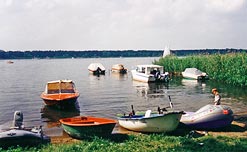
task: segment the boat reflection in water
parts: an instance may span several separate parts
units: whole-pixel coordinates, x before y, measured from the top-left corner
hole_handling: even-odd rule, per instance
[[[121,73],[111,72],[111,77],[112,77],[117,80],[122,81],[127,80],[128,79],[128,75],[125,73]]]
[[[185,88],[199,88],[204,89],[206,87],[206,83],[204,81],[196,80],[186,79],[182,79],[182,85],[185,86],[187,87]]]
[[[133,85],[136,89],[138,94],[139,94],[144,97],[151,98],[162,98],[166,96],[166,91],[168,88],[168,84],[166,83],[147,83],[135,81],[133,81]]]
[[[59,119],[70,117],[80,116],[80,110],[79,103],[78,105],[74,107],[70,107],[69,109],[64,110],[60,110],[54,107],[49,106],[45,105],[41,110],[41,118],[43,123],[44,121],[45,128],[44,128],[46,133],[50,136],[61,136],[62,133],[63,135],[63,129],[61,128],[61,124],[59,123]]]

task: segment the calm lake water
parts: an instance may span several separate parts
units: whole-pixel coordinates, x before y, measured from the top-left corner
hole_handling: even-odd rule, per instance
[[[13,60],[15,64],[7,64],[5,60],[0,60],[0,85],[0,129],[9,127],[13,118],[14,111],[21,110],[24,114],[24,124],[27,126],[33,126],[42,125],[47,135],[54,136],[60,135],[62,131],[61,127],[58,122],[59,118],[83,115],[87,115],[105,117],[116,119],[116,114],[128,114],[133,104],[136,111],[143,111],[149,109],[156,111],[158,106],[166,108],[169,104],[168,96],[169,94],[176,110],[191,111],[195,111],[201,107],[213,101],[213,97],[210,90],[214,87],[218,88],[222,97],[222,103],[230,106],[234,112],[246,111],[247,107],[247,89],[227,85],[219,82],[217,83],[210,80],[203,83],[191,80],[186,80],[179,77],[173,77],[169,84],[162,83],[154,84],[156,83],[149,84],[132,81],[130,70],[137,64],[151,64],[156,58],[91,58],[89,59],[53,59]],[[40,96],[44,89],[47,81],[59,79],[71,79],[75,82],[76,86],[80,93],[78,100],[80,111],[63,111],[45,106]],[[107,70],[106,74],[99,77],[89,74],[87,68],[89,64],[95,62],[99,62],[103,64]],[[112,64],[123,63],[128,70],[128,73],[124,75],[115,74],[110,71]]]

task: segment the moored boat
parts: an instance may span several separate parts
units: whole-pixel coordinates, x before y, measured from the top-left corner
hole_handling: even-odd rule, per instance
[[[105,67],[100,63],[91,63],[88,67],[89,72],[95,75],[105,74]]]
[[[13,146],[36,146],[40,144],[45,144],[50,142],[50,138],[44,134],[41,126],[39,127],[34,127],[30,128],[24,127],[23,122],[23,113],[20,111],[16,111],[14,114],[13,126],[0,132],[0,147],[5,148],[7,148]]]
[[[64,108],[71,106],[74,106],[77,101],[77,99],[79,96],[80,95],[78,91],[76,90],[74,82],[71,80],[58,80],[54,81],[51,81],[47,82],[45,89],[44,93],[43,91],[40,97],[43,99],[45,104],[51,106],[58,106]]]
[[[151,110],[147,110],[145,114],[146,115],[134,115],[124,116],[118,117],[118,121],[120,126],[129,130],[140,132],[158,133],[163,132],[169,132],[174,131],[177,127],[180,121],[181,117],[183,113],[182,111],[178,112],[167,112],[160,114],[155,113],[151,113]]]
[[[0,132],[0,147],[4,147],[5,148],[13,146],[36,146],[40,144],[45,144],[50,142],[50,138],[42,133],[43,132],[39,130],[41,129],[36,129],[34,128],[30,130],[20,129],[11,129],[6,131]]]
[[[207,73],[201,71],[196,68],[186,68],[185,71],[182,72],[182,76],[185,78],[189,79],[204,80],[208,79],[209,78],[207,74]]]
[[[155,65],[137,65],[136,69],[135,70],[131,70],[133,80],[144,82],[168,82],[169,80],[169,73],[167,72],[163,73],[164,69],[163,66]]]
[[[220,128],[228,126],[232,123],[233,119],[233,112],[230,108],[230,107],[222,105],[213,105],[209,104],[204,106],[195,112],[186,112],[186,114],[182,115],[181,122],[183,124],[187,126],[188,127],[196,129],[202,129],[207,130]]]
[[[69,134],[72,137],[81,139],[84,138],[90,138],[95,136],[104,137],[111,135],[112,131],[114,128],[117,122],[116,120],[110,119],[97,117],[85,116],[78,116],[80,117],[64,118],[59,120],[65,132]]]
[[[125,66],[122,64],[115,64],[114,66],[113,64],[111,71],[114,72],[123,74],[127,73],[127,69],[123,67]]]
[[[6,62],[9,64],[13,64],[14,62],[10,60]]]

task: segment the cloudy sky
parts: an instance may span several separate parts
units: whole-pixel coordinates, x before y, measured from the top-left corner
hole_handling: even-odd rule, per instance
[[[137,50],[140,49],[163,49],[169,45],[171,49],[194,49],[217,48],[247,48],[247,0],[0,0],[0,48],[6,51],[13,50],[92,50],[97,49],[101,50],[114,49],[120,50],[129,49]]]

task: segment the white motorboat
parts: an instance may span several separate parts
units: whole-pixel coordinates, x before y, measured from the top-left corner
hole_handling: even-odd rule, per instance
[[[91,63],[88,67],[89,72],[96,75],[105,74],[105,70],[106,70],[104,66],[100,63]]]
[[[208,77],[207,73],[201,71],[196,68],[186,68],[185,71],[182,72],[182,76],[185,78],[190,79],[203,80],[208,79]]]
[[[135,70],[131,70],[133,80],[144,82],[168,82],[169,80],[169,73],[167,72],[163,72],[164,70],[163,66],[155,65],[137,65],[136,69]]]

